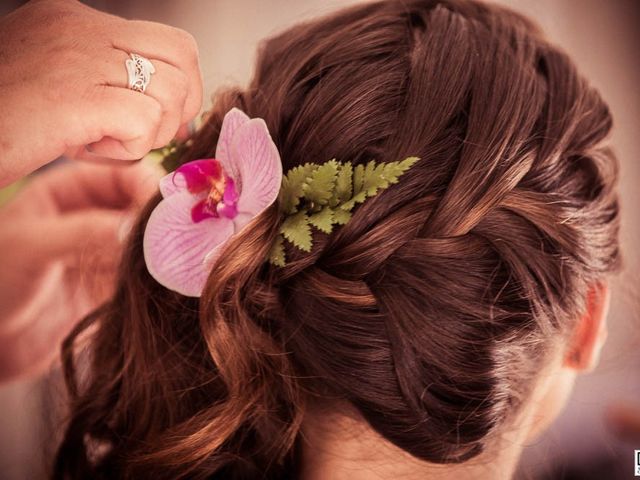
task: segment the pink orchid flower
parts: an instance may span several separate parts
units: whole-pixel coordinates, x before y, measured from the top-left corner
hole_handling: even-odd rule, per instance
[[[218,258],[226,241],[276,200],[282,181],[282,165],[278,151],[270,136],[265,122],[259,118],[251,119],[239,109],[233,108],[224,117],[214,158],[196,160],[186,163],[160,180],[160,191],[163,198],[152,212],[145,229],[143,243],[144,256],[148,271],[163,286],[186,296],[200,297],[212,265]]]

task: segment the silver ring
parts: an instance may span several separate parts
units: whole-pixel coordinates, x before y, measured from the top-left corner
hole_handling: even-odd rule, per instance
[[[130,53],[130,59],[127,59],[125,63],[128,75],[128,87],[135,91],[144,92],[148,85],[152,74],[155,73],[155,69],[152,63],[146,58],[134,53]]]

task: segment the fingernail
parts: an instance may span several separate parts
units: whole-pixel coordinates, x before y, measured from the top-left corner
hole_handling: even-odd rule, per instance
[[[191,137],[196,131],[196,126],[193,120],[185,124],[180,127],[176,133],[175,138],[180,141],[184,141]]]
[[[189,136],[192,136],[196,131],[196,125],[195,120],[191,120],[187,125]]]
[[[123,220],[118,230],[118,239],[120,243],[124,243],[127,239],[133,228],[135,220],[134,216],[126,216]]]

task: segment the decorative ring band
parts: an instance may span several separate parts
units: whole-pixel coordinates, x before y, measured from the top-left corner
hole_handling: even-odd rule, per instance
[[[130,89],[144,93],[149,83],[152,74],[155,73],[155,69],[152,63],[146,58],[140,55],[134,53],[130,53],[130,58],[125,61],[128,77],[128,86]]]

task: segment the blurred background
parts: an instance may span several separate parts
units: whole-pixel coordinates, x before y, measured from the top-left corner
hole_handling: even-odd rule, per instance
[[[640,442],[634,444],[619,438],[607,424],[605,414],[612,405],[622,402],[640,403],[640,304],[638,290],[640,263],[640,215],[640,191],[637,187],[640,179],[640,60],[637,52],[640,45],[640,0],[499,0],[505,4],[535,19],[553,42],[563,47],[575,61],[581,71],[601,93],[610,106],[614,117],[613,144],[621,163],[620,185],[623,223],[621,235],[625,265],[624,273],[613,283],[608,339],[598,369],[578,379],[573,396],[563,414],[546,434],[525,450],[515,479],[625,479],[633,477],[633,451],[640,448]],[[163,22],[186,30],[194,35],[199,44],[205,91],[204,109],[209,108],[211,95],[221,86],[247,83],[252,71],[256,47],[260,40],[298,21],[325,13],[356,1],[352,0],[104,0],[84,2],[93,7],[125,17]],[[52,414],[60,385],[55,372],[43,378],[0,385],[0,480],[44,479],[60,418]],[[0,1],[0,17],[24,2]],[[10,188],[0,193],[0,203],[12,193]]]

